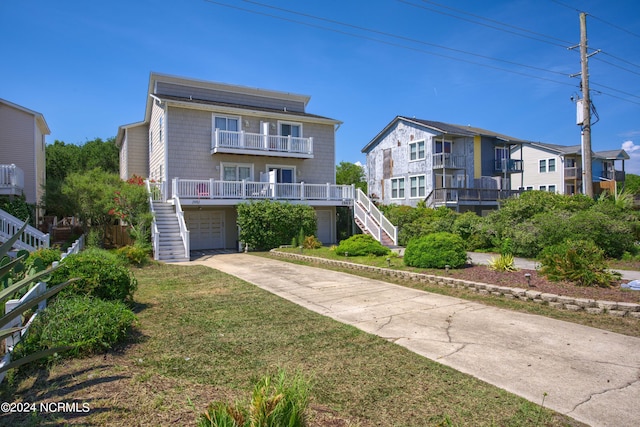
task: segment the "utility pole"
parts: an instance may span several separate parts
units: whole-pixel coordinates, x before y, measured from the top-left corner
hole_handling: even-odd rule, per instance
[[[583,98],[583,122],[581,126],[582,130],[582,145],[583,183],[584,194],[593,198],[592,160],[591,139],[591,105],[589,89],[588,59],[587,46],[586,13],[580,12],[580,49],[581,71],[581,87]]]

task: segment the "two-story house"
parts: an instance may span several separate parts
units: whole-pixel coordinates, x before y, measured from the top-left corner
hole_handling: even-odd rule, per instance
[[[555,192],[569,195],[582,193],[583,174],[582,153],[581,145],[566,146],[536,142],[513,148],[512,156],[522,158],[524,163],[522,170],[514,174],[511,184],[513,189],[536,190]],[[615,193],[625,180],[624,162],[631,157],[622,149],[615,150],[592,152],[592,177],[594,194],[598,195],[606,190],[611,193]]]
[[[120,149],[120,164],[121,178],[126,179],[135,174],[151,178],[161,194],[159,201],[171,206],[171,214],[184,221],[181,232],[184,249],[180,256],[188,258],[188,249],[238,248],[237,204],[266,199],[306,204],[315,207],[318,223],[318,239],[327,244],[336,242],[336,206],[353,204],[353,187],[335,185],[335,137],[340,121],[306,112],[309,96],[152,73],[149,81],[144,121],[119,127],[116,142]]]
[[[500,200],[517,193],[512,188],[512,174],[522,170],[522,158],[511,156],[514,149],[527,143],[527,141],[475,127],[397,116],[374,137],[362,150],[366,155],[368,189],[371,197],[382,204],[398,204],[415,206],[421,201],[426,201],[428,207],[446,206],[461,212],[473,210],[478,213],[497,208]]]
[[[39,224],[43,214],[42,210],[39,206],[43,195],[46,176],[45,167],[46,135],[50,135],[50,130],[42,114],[0,98],[0,195],[24,195],[26,202],[36,206],[36,224]]]

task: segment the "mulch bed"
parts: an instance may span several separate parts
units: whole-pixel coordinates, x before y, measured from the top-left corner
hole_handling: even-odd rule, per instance
[[[534,270],[527,270],[523,269],[515,272],[500,272],[494,271],[483,265],[469,265],[464,268],[449,271],[452,277],[476,282],[529,289],[544,293],[596,300],[636,303],[640,304],[640,292],[621,288],[619,285],[610,288],[590,287],[580,287],[568,282],[551,282]],[[530,274],[530,289],[525,277],[526,273]]]

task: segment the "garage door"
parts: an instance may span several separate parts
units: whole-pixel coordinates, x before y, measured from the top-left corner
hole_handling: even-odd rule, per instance
[[[185,211],[185,221],[190,234],[190,247],[192,250],[203,249],[222,249],[225,247],[224,240],[224,211]]]
[[[316,210],[317,220],[317,237],[323,244],[327,244],[334,243],[335,241],[333,230],[333,220],[332,222],[333,215],[332,211],[328,210]]]

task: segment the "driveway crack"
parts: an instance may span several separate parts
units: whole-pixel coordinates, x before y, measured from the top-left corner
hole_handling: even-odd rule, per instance
[[[615,387],[591,394],[584,400],[575,405],[573,409],[566,414],[568,415],[577,410],[581,406],[589,402],[593,397],[606,394],[612,391],[620,391],[632,386],[640,381],[640,376],[639,378],[622,385],[618,387]]]

